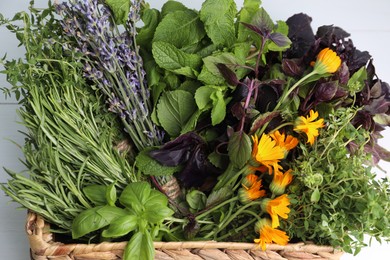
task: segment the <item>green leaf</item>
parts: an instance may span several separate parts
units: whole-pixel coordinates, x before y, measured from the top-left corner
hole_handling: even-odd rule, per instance
[[[151,49],[151,45],[154,35],[156,29],[160,21],[160,13],[158,10],[154,9],[145,9],[141,17],[144,24],[141,28],[137,34],[136,38],[137,40],[137,44],[138,44],[144,48],[146,47],[149,51]]]
[[[200,18],[204,24],[207,34],[212,41],[216,45],[221,45],[226,47],[230,47],[236,42],[235,28],[234,24],[237,11],[236,5],[234,0],[207,0],[203,2],[202,7],[200,11]]]
[[[102,206],[107,204],[106,195],[107,186],[103,185],[90,185],[92,186],[87,186],[83,188],[83,192],[90,201],[96,205],[94,206]]]
[[[186,194],[186,200],[191,209],[195,210],[193,211],[198,211],[204,209],[206,204],[207,196],[202,192],[198,190],[192,190]]]
[[[206,85],[222,85],[226,84],[225,78],[223,77],[218,68],[217,64],[221,63],[226,65],[235,72],[237,67],[244,64],[244,61],[238,58],[232,53],[225,52],[223,53],[217,53],[207,57],[202,60],[204,64],[202,68],[201,72],[198,77],[198,80],[202,81]]]
[[[114,14],[115,22],[118,24],[125,24],[127,20],[131,5],[131,1],[129,0],[105,0],[105,2],[109,7],[113,13]]]
[[[250,137],[244,133],[238,132],[234,132],[230,138],[228,145],[228,154],[231,161],[237,168],[242,168],[247,162],[250,158],[252,149]]]
[[[259,8],[262,1],[258,0],[244,0],[243,8],[240,10],[238,20],[238,41],[241,42],[246,42],[251,34],[251,31],[241,23],[246,23],[250,24],[251,22],[253,17]]]
[[[353,93],[360,92],[363,88],[365,85],[364,81],[367,79],[367,71],[365,67],[363,65],[358,71],[354,73],[348,81],[347,85],[349,90]]]
[[[223,121],[226,115],[226,105],[223,92],[225,91],[225,87],[206,85],[208,86],[203,86],[198,89],[195,94],[195,100],[198,107],[201,111],[205,111],[211,109],[211,117],[213,126]]]
[[[222,188],[212,192],[208,197],[206,203],[206,207],[216,205],[228,199],[233,195],[233,190],[228,187],[222,187]]]
[[[113,183],[109,185],[106,192],[106,198],[108,205],[112,206],[116,206],[115,205],[117,198],[117,193],[115,185],[117,183]]]
[[[144,216],[148,223],[156,224],[161,223],[166,218],[173,215],[174,211],[169,208],[168,205],[168,200],[166,196],[160,192],[156,190],[152,190],[150,195],[145,204],[145,211]]]
[[[196,112],[194,112],[185,125],[182,129],[180,133],[180,134],[184,134],[189,132],[195,130],[198,120],[202,113],[202,111],[200,110],[196,110]]]
[[[126,260],[140,260],[138,259],[147,260],[153,260],[154,258],[155,251],[154,250],[153,241],[151,236],[149,232],[137,232],[132,236],[125,249],[123,258]]]
[[[212,106],[210,106],[212,102],[212,101],[210,97],[211,95],[216,89],[215,88],[217,87],[208,85],[207,86],[203,86],[198,88],[195,93],[195,101],[197,105],[200,110],[206,110]]]
[[[153,56],[157,64],[162,68],[178,74],[187,76],[188,77],[196,78],[197,72],[202,64],[202,60],[201,57],[195,54],[189,54],[182,51],[170,43],[160,41],[158,42],[154,42],[152,46],[152,50]]]
[[[225,119],[226,113],[226,104],[224,98],[224,96],[221,90],[220,90],[213,92],[210,97],[212,101],[213,105],[213,107],[211,113],[212,125],[214,126],[220,123]]]
[[[310,201],[313,203],[317,203],[320,199],[321,195],[319,190],[318,187],[316,187],[311,196]]]
[[[172,137],[177,137],[181,132],[184,127],[191,117],[196,111],[196,105],[193,97],[191,93],[181,90],[174,90],[176,91],[165,92],[161,97],[157,106],[157,113],[158,119],[160,123],[166,132]]]
[[[138,169],[145,175],[158,176],[166,176],[171,175],[180,170],[180,166],[172,167],[165,166],[161,164],[149,156],[149,152],[153,150],[153,148],[147,148],[140,152],[139,152],[135,160],[135,164]]]
[[[138,217],[134,215],[128,215],[120,217],[119,217],[110,223],[109,227],[105,230],[102,232],[102,236],[108,238],[115,238],[123,236],[136,229],[138,224]]]
[[[72,238],[76,239],[81,237],[92,232],[100,229],[108,225],[115,219],[119,217],[123,216],[127,214],[125,210],[120,208],[106,205],[107,206],[99,206],[94,208],[88,209],[79,214],[74,220],[72,224]]]
[[[179,49],[188,46],[195,44],[199,42],[204,38],[205,34],[204,27],[198,16],[196,12],[192,10],[187,10],[183,11],[177,11],[169,13],[165,16],[157,27],[155,32],[153,41],[156,42],[160,41],[172,44]]]
[[[133,209],[137,214],[141,215],[144,209],[145,202],[147,201],[152,190],[150,184],[147,182],[133,182],[135,183],[131,183],[124,189],[119,198],[120,203],[124,206],[130,209]]]
[[[172,13],[176,11],[187,11],[189,10],[185,5],[180,2],[175,1],[171,0],[169,0],[162,6],[161,13],[162,17],[165,17],[167,14]]]
[[[289,48],[291,44],[291,40],[287,37],[289,29],[287,23],[283,21],[278,21],[277,24],[276,29],[274,33],[270,35],[270,42],[268,42],[267,48],[272,51],[283,51]]]

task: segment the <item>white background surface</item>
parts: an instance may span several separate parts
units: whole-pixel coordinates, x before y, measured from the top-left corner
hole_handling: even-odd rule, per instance
[[[390,82],[390,70],[389,66],[390,56],[389,46],[390,36],[390,0],[374,0],[370,1],[356,0],[329,0],[325,1],[311,0],[263,0],[263,6],[274,20],[285,20],[293,14],[301,12],[305,13],[313,18],[312,26],[315,32],[320,25],[336,25],[351,33],[351,37],[356,47],[361,50],[368,50],[373,57],[378,76],[386,82]],[[29,259],[28,243],[24,232],[25,210],[15,210],[19,206],[14,203],[6,203],[10,200],[0,191],[0,259],[19,260]],[[23,136],[17,131],[21,129],[16,113],[17,105],[14,99],[5,99],[0,92],[0,167],[5,167],[18,171],[24,169],[19,161],[23,156],[18,147],[7,139],[12,140],[19,144],[23,144]],[[364,248],[359,255],[353,256],[346,254],[341,258],[344,260],[362,260],[371,259],[386,260],[390,259],[390,244],[383,244],[373,243],[370,247]],[[23,57],[23,50],[16,47],[18,43],[12,34],[8,33],[5,28],[0,28],[0,56],[7,52],[9,58]],[[27,8],[29,0],[0,0],[0,13],[10,18],[16,12]],[[380,142],[385,148],[390,149],[390,131],[388,128],[384,133],[384,137]],[[181,0],[186,6],[199,9],[203,1],[189,0]],[[151,0],[147,2],[153,7],[160,8],[165,1],[159,0]],[[8,177],[2,168],[0,168],[0,182],[5,183]],[[35,0],[37,6],[46,6],[47,0]],[[0,76],[0,87],[6,86],[4,74]],[[390,163],[381,163],[383,170],[390,170]],[[235,0],[238,6],[242,6],[243,0]],[[386,175],[383,171],[378,171],[378,176],[382,177]]]

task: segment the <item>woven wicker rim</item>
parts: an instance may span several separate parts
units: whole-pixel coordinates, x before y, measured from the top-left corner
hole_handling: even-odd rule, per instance
[[[263,252],[257,244],[249,243],[224,242],[206,241],[189,241],[187,242],[154,242],[154,246],[156,250],[156,255],[155,259],[199,259],[259,259],[280,260],[287,259],[291,260],[308,259],[330,259],[335,260],[340,258],[343,252],[328,246],[320,246],[312,244],[296,243],[283,246],[273,244],[267,245],[267,250]],[[42,217],[32,212],[28,212],[26,224],[26,230],[30,246],[31,258],[35,260],[54,259],[122,259],[123,251],[128,242],[104,242],[97,244],[64,244],[60,242],[55,242],[49,226]]]

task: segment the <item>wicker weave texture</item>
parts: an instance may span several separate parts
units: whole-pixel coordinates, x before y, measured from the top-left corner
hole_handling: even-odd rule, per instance
[[[266,251],[262,251],[256,244],[248,243],[220,242],[207,241],[195,242],[155,242],[154,245],[156,251],[155,258],[157,260],[226,260],[289,260],[306,260],[310,259],[317,260],[338,260],[343,253],[331,247],[300,243],[283,246],[275,245],[268,245]],[[31,259],[36,260],[45,260],[49,259],[64,260],[107,260],[122,259],[123,251],[127,242],[113,243],[104,242],[99,244],[65,244],[53,241],[53,236],[49,229],[49,225],[45,223],[44,219],[35,213],[29,212],[27,217],[26,226],[26,231],[30,245]]]

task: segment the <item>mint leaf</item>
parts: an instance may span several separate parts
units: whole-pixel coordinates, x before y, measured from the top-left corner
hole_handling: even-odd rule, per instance
[[[251,154],[251,141],[249,137],[249,136],[242,132],[234,132],[232,136],[230,138],[228,145],[228,154],[231,161],[237,169],[238,168],[242,168],[247,162],[250,158]]]
[[[157,105],[157,116],[159,121],[161,125],[164,129],[171,137],[175,137],[179,135],[192,115],[192,114],[196,112],[196,105],[193,97],[191,93],[181,90],[172,91],[163,93]]]
[[[177,11],[170,13],[165,16],[157,27],[155,33],[153,41],[156,42],[161,41],[169,43],[180,49],[184,47],[189,46],[195,44],[199,42],[204,38],[205,34],[204,27],[198,16],[197,12],[190,10],[184,11]]]
[[[132,236],[125,249],[123,258],[127,260],[137,260],[141,259],[146,260],[153,260],[154,258],[155,251],[154,250],[153,241],[151,236],[149,232],[145,231],[146,232],[139,231]]]
[[[185,5],[181,3],[176,1],[170,0],[171,1],[167,1],[162,7],[161,12],[162,17],[164,17],[168,14],[177,11],[185,11],[189,10]]]
[[[105,0],[105,2],[109,7],[114,15],[115,21],[118,24],[125,24],[127,20],[131,5],[131,1],[129,0]]]
[[[202,7],[200,13],[200,18],[204,24],[207,34],[214,44],[221,45],[226,47],[230,47],[234,44],[236,40],[235,29],[234,21],[237,13],[237,9],[234,0],[207,0],[203,2]]]
[[[202,64],[202,60],[201,57],[195,54],[189,54],[182,51],[170,43],[160,41],[158,42],[154,42],[152,46],[152,50],[153,56],[157,64],[162,68],[178,74],[184,75],[188,77],[196,78],[197,71]]]
[[[170,167],[162,165],[158,162],[149,156],[149,152],[154,149],[152,148],[146,148],[146,149],[138,153],[138,154],[135,160],[135,164],[138,169],[145,175],[160,176],[165,176],[174,174],[174,173],[179,171],[180,167],[179,166],[175,167]]]
[[[151,43],[153,39],[154,35],[154,33],[160,21],[160,14],[158,10],[154,9],[145,9],[143,13],[141,18],[144,24],[139,31],[136,37],[137,41],[137,45],[138,44],[144,48],[151,50]]]

